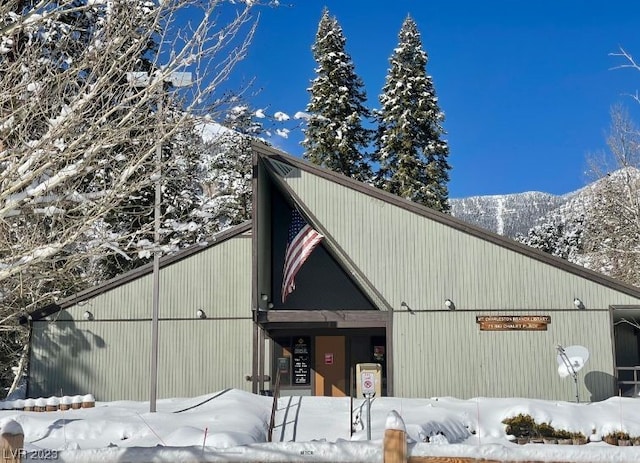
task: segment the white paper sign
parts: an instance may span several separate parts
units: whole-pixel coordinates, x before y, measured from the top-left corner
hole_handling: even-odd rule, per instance
[[[375,375],[373,372],[363,371],[361,374],[361,390],[364,395],[371,394],[371,395],[375,394]]]

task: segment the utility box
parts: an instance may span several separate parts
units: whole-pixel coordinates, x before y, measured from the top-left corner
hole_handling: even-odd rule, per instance
[[[381,364],[375,363],[360,363],[356,365],[356,386],[357,398],[363,398],[367,394],[375,394],[375,397],[381,397],[382,393],[382,368]]]

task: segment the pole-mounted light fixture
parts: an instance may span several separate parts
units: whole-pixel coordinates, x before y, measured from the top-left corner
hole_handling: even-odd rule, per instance
[[[158,135],[156,143],[156,170],[155,174],[154,223],[153,286],[152,299],[152,337],[150,379],[150,412],[156,412],[157,392],[158,345],[159,317],[159,291],[160,281],[159,274],[161,209],[161,170],[162,148],[162,136]],[[134,87],[147,87],[161,79],[175,87],[186,87],[192,85],[192,74],[188,72],[172,72],[163,77],[161,70],[157,75],[140,72],[127,72],[127,81]],[[162,128],[162,106],[163,101],[162,94],[157,94],[157,120],[158,128]]]

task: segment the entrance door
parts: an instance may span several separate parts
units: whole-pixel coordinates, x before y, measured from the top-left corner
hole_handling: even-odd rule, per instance
[[[345,340],[345,336],[315,336],[315,382],[314,395],[319,396],[327,396],[344,397],[348,393],[346,388],[347,382],[346,377]]]

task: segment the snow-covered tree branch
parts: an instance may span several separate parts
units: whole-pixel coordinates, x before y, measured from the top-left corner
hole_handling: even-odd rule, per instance
[[[216,114],[225,102],[221,86],[227,81],[235,64],[245,56],[256,26],[251,3],[216,0],[8,0],[0,4],[0,164],[0,318],[3,326],[15,326],[15,315],[75,291],[104,277],[97,263],[109,255],[123,262],[152,249],[153,183],[158,180],[155,156],[160,148],[162,155],[163,208],[162,241],[165,248],[175,245],[183,232],[197,230],[206,215],[194,213],[203,194],[193,182],[198,173],[200,152],[195,147],[200,139],[194,130],[202,115]],[[184,89],[174,84],[178,72],[192,72],[192,84]]]

